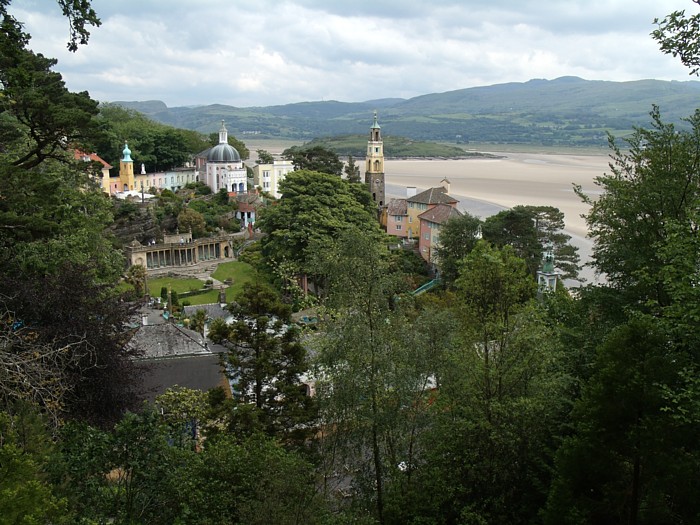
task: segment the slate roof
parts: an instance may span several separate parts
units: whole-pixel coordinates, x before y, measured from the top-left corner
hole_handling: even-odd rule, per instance
[[[192,317],[199,310],[204,310],[208,318],[213,319],[221,318],[226,319],[232,315],[219,303],[210,303],[212,304],[190,305],[183,307],[183,312],[186,317]]]
[[[210,343],[205,346],[200,333],[180,327],[172,323],[164,323],[164,324],[140,326],[129,343],[143,352],[143,359],[164,358],[171,358],[196,355],[205,355],[226,350],[222,347]]]
[[[457,204],[459,201],[448,195],[444,187],[437,187],[435,188],[431,188],[407,199],[408,202],[412,202],[424,204]]]
[[[164,393],[169,388],[177,386],[200,390],[205,392],[220,385],[229,392],[228,381],[221,367],[218,354],[207,354],[175,359],[155,359],[138,362],[138,366],[145,372],[137,392],[141,398],[153,401],[156,396]]]
[[[463,214],[459,210],[447,204],[437,204],[437,205],[417,216],[421,220],[425,220],[442,225],[452,218],[461,216]]]
[[[407,215],[407,199],[396,199],[394,198],[389,201],[387,208],[387,215],[392,215],[396,216],[403,215]]]

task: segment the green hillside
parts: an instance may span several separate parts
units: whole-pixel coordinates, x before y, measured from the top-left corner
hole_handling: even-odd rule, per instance
[[[385,156],[389,158],[406,157],[437,157],[452,158],[478,156],[485,156],[485,154],[465,151],[462,147],[431,142],[413,140],[408,138],[390,136],[383,139]],[[343,136],[325,137],[314,139],[304,145],[308,147],[319,145],[330,149],[340,156],[365,157],[367,145],[367,135],[345,135]]]
[[[365,134],[372,121],[372,111],[378,111],[385,140],[392,136],[417,140],[464,143],[476,142],[490,144],[525,144],[551,146],[605,146],[607,133],[622,136],[629,134],[635,126],[648,126],[649,112],[654,104],[660,107],[664,120],[684,126],[683,118],[691,115],[700,104],[700,81],[683,82],[652,80],[625,82],[591,81],[573,77],[563,77],[553,80],[532,80],[522,83],[509,83],[420,96],[410,99],[381,99],[357,103],[330,101],[307,102],[277,106],[240,108],[216,104],[207,106],[168,108],[159,101],[117,103],[143,112],[155,120],[175,126],[207,133],[217,130],[222,119],[226,120],[229,131],[244,142],[247,134],[260,138],[280,138],[307,141],[315,138],[353,134]]]

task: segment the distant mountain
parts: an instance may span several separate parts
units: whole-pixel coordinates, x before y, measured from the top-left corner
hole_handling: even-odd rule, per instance
[[[606,132],[623,137],[636,126],[649,126],[649,112],[654,104],[658,105],[665,121],[683,125],[682,119],[692,114],[700,104],[700,82],[645,80],[626,82],[590,81],[575,77],[562,77],[554,80],[535,79],[522,83],[508,83],[419,96],[407,100],[391,98],[354,103],[331,101],[309,102],[263,107],[240,108],[218,104],[198,107],[168,107],[160,101],[114,103],[142,112],[157,121],[183,128],[209,133],[218,129],[221,119],[225,120],[230,133],[244,141],[249,133],[261,138],[286,138],[300,140],[310,140],[317,137],[365,133],[372,121],[372,112],[377,109],[384,134],[434,141],[586,146],[606,144]]]

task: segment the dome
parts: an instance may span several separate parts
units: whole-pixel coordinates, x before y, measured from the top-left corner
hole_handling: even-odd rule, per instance
[[[211,148],[207,154],[207,162],[238,162],[242,160],[237,150],[228,144],[223,144],[221,143]]]
[[[131,151],[128,147],[128,145],[125,141],[125,145],[122,154],[123,152],[123,159],[121,159],[125,162],[132,162],[132,160],[130,156],[131,155]]]

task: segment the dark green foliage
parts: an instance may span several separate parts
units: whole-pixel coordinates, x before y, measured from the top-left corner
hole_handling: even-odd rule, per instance
[[[613,154],[612,172],[596,178],[596,183],[603,191],[602,197],[595,199],[587,198],[579,188],[579,194],[593,206],[585,218],[594,239],[593,257],[596,268],[606,275],[611,284],[630,296],[630,301],[651,302],[663,307],[671,303],[668,287],[664,285],[663,269],[676,264],[670,257],[673,245],[697,236],[697,213],[700,196],[700,175],[696,168],[700,159],[700,111],[689,119],[693,131],[679,131],[672,125],[663,122],[656,107],[652,112],[653,125],[651,129],[639,129],[626,141],[630,150],[623,150],[611,139]]]
[[[325,433],[318,439],[323,451],[323,467],[326,477],[326,490],[330,492],[337,484],[351,481],[357,492],[354,502],[380,523],[389,522],[393,506],[409,499],[415,488],[411,483],[411,472],[421,453],[417,441],[427,425],[428,416],[424,402],[434,367],[430,345],[409,327],[409,319],[401,306],[409,301],[396,301],[397,294],[405,289],[400,273],[391,270],[387,250],[376,238],[363,232],[350,230],[341,234],[339,239],[325,250],[316,252],[316,272],[324,278],[328,292],[327,304],[334,315],[324,326],[319,343],[319,365],[323,373],[316,385]],[[331,474],[344,468],[346,473],[338,477]]]
[[[517,256],[521,258],[526,262],[529,273],[534,276],[541,263],[543,247],[538,237],[532,215],[522,207],[502,211],[497,214],[487,218],[484,222],[482,230],[484,239],[498,247],[511,246]]]
[[[212,191],[210,187],[202,183],[196,183],[195,191],[196,195],[209,195],[213,192]]]
[[[228,195],[224,189],[211,197],[207,197],[194,199],[189,202],[186,209],[190,212],[195,212],[201,217],[202,221],[198,221],[200,236],[205,232],[214,232],[220,227],[229,232],[235,232],[240,230],[240,222],[234,216],[238,204],[234,201],[229,201]],[[205,193],[211,193],[211,190]]]
[[[234,397],[238,404],[235,424],[238,432],[249,433],[258,429],[286,440],[296,440],[308,433],[296,425],[310,423],[313,417],[313,400],[307,396],[300,377],[308,368],[306,351],[299,341],[300,334],[296,326],[285,324],[290,314],[289,307],[281,303],[278,294],[266,284],[256,281],[245,284],[232,309],[238,318],[222,338],[228,341],[229,351],[226,359],[230,365],[230,376],[235,385]]]
[[[425,495],[418,495],[420,503],[414,511],[415,515],[459,523],[535,523],[538,511],[545,500],[552,459],[553,437],[560,422],[563,375],[559,367],[559,351],[551,339],[551,331],[535,307],[528,302],[534,292],[534,284],[527,274],[524,262],[514,256],[509,246],[497,251],[482,240],[463,261],[459,273],[456,296],[460,344],[443,357],[436,403],[436,421],[426,434],[424,462],[416,473]]]
[[[380,229],[371,205],[371,198],[364,185],[350,183],[334,175],[309,171],[296,171],[287,175],[280,187],[283,196],[276,204],[265,209],[256,225],[268,235],[261,240],[264,255],[269,259],[290,261],[296,263],[301,273],[308,272],[309,261],[312,256],[309,247],[317,244],[316,249],[321,249],[324,243],[328,243],[341,232],[354,228],[379,235]]]
[[[115,206],[114,220],[118,220],[120,219],[127,220],[131,220],[135,218],[138,214],[139,209],[139,205],[129,200],[120,200]]]
[[[641,317],[633,319],[614,330],[599,348],[595,370],[572,414],[576,433],[565,441],[557,456],[558,475],[547,508],[547,523],[692,523],[700,511],[695,494],[699,487],[692,472],[697,469],[700,461],[694,441],[696,425],[687,425],[669,409],[668,393],[684,386],[679,373],[684,367],[685,357],[675,351],[657,320]]]
[[[51,438],[40,416],[25,404],[16,404],[10,408],[10,412],[0,411],[0,464],[2,468],[0,479],[0,522],[10,524],[37,523],[68,523],[67,501],[58,497],[47,473],[53,450]]]
[[[154,121],[134,110],[124,108],[116,104],[100,104],[98,121],[103,131],[102,139],[97,145],[97,151],[108,163],[118,167],[125,141],[128,142],[136,167],[143,162],[148,173],[180,167],[194,155],[205,149],[209,145],[204,137],[196,132],[167,126]]]
[[[2,310],[10,312],[28,328],[22,347],[16,346],[13,351],[31,352],[33,343],[44,351],[66,349],[46,365],[66,389],[59,407],[46,405],[45,409],[73,419],[85,420],[97,425],[107,426],[117,421],[125,410],[136,406],[137,398],[134,386],[139,382],[140,374],[132,359],[138,355],[136,351],[124,347],[130,336],[127,327],[134,307],[124,302],[107,286],[95,283],[88,267],[65,263],[52,274],[37,276],[28,281],[22,276],[4,278],[0,284],[0,297],[3,297]]]
[[[579,270],[577,248],[569,243],[571,237],[563,232],[564,224],[564,214],[556,208],[549,206],[523,206],[519,205],[509,210],[505,210],[485,219],[482,229],[484,239],[498,246],[508,245],[513,247],[517,255],[526,261],[530,273],[534,276],[541,265],[544,248],[553,250],[556,267],[563,271],[563,276],[567,278],[576,278]]]
[[[203,236],[205,234],[206,226],[205,220],[202,214],[197,211],[192,207],[185,207],[179,214],[177,220],[178,230],[182,232],[191,232],[193,237],[196,238]]]
[[[300,523],[317,524],[324,523],[326,513],[323,502],[316,493],[312,466],[293,452],[287,451],[274,441],[263,435],[257,434],[248,438],[236,439],[231,435],[218,438],[206,446],[202,453],[188,456],[188,461],[181,466],[169,480],[179,505],[178,523],[197,525],[214,525],[222,523],[244,523],[254,525],[278,524],[283,525]]]
[[[458,276],[458,269],[462,261],[473,249],[479,237],[481,230],[482,220],[467,213],[464,214],[449,220],[440,230],[440,245],[437,250],[437,256],[439,260],[440,276],[447,285],[453,285]]]
[[[348,181],[351,182],[361,182],[360,172],[360,168],[356,164],[354,159],[352,155],[349,154],[347,164],[344,169],[344,172]]]
[[[176,472],[178,451],[168,444],[169,437],[156,411],[147,411],[141,414],[128,413],[114,428],[113,432],[104,431],[82,424],[69,424],[62,431],[60,463],[55,467],[61,485],[72,506],[81,518],[104,522],[114,520],[119,523],[145,523],[162,524],[171,523],[177,502],[171,491],[165,491],[169,476]]]
[[[226,188],[222,188],[217,192],[216,199],[217,204],[224,206],[229,204],[229,197]]]
[[[37,54],[28,49],[29,35],[23,32],[19,22],[7,14],[4,5],[0,9],[2,20],[0,30],[0,84],[2,88],[0,100],[0,111],[1,119],[0,134],[5,152],[8,138],[19,146],[12,153],[9,160],[13,166],[30,169],[51,158],[64,160],[67,147],[77,147],[90,150],[89,144],[96,138],[97,130],[93,117],[97,114],[97,105],[86,92],[74,93],[67,90],[60,74],[51,70],[57,61]],[[16,127],[29,137],[29,141],[19,141]]]
[[[296,171],[304,170],[324,173],[341,176],[343,169],[343,163],[339,159],[337,154],[331,150],[327,149],[322,146],[294,146],[283,151],[283,156],[287,159],[291,160]]]
[[[258,156],[258,163],[263,164],[271,164],[274,162],[274,158],[268,151],[260,149],[259,148],[256,152]]]

